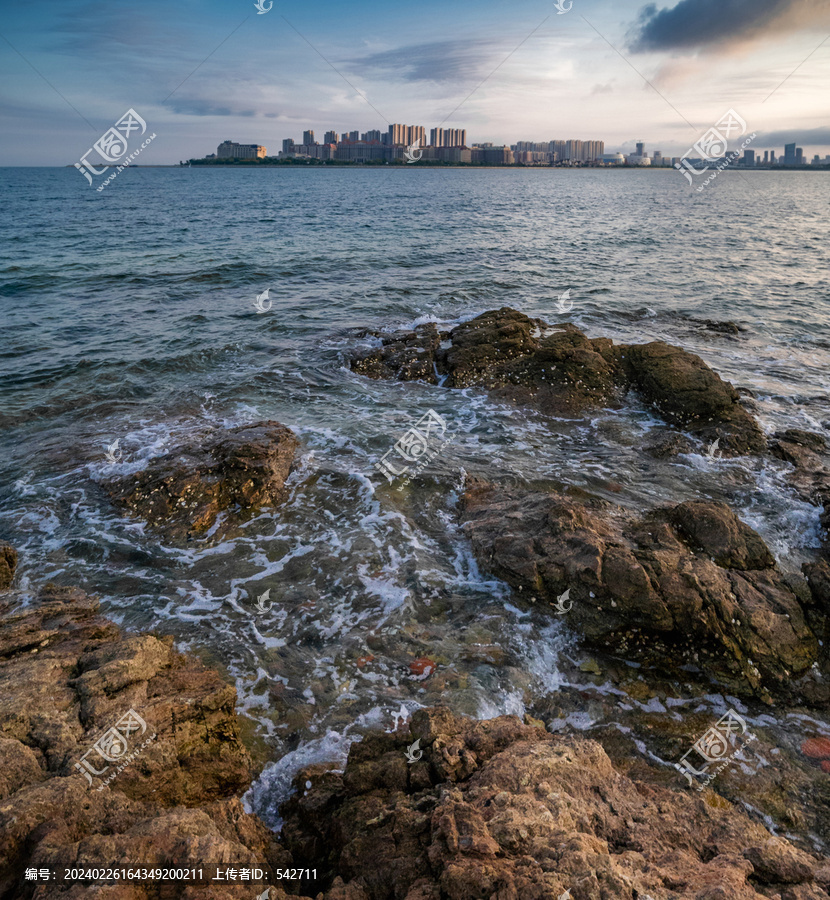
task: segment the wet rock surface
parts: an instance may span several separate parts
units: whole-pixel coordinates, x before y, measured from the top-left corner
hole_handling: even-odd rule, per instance
[[[171,640],[148,635],[126,635],[98,613],[98,602],[80,590],[46,585],[34,605],[15,609],[11,593],[0,606],[0,898],[101,896],[139,900],[159,895],[146,886],[91,887],[24,884],[24,869],[30,866],[52,868],[92,866],[196,867],[225,862],[235,865],[284,864],[289,857],[277,846],[275,836],[255,817],[245,813],[237,796],[251,781],[251,758],[239,739],[234,688],[193,658],[175,652]],[[121,721],[129,755],[116,740],[100,745],[113,761],[108,763],[93,746]],[[171,895],[204,898],[234,895],[180,885]],[[134,731],[122,724],[130,709],[137,713],[147,730],[133,718]],[[76,766],[83,757],[99,775],[84,775]],[[140,750],[120,772],[121,760]]]
[[[607,338],[590,338],[569,324],[553,330],[544,323],[507,307],[478,316],[442,334],[433,323],[422,324],[415,331],[384,337],[382,346],[354,356],[351,369],[372,378],[427,381],[457,388],[475,386],[487,389],[493,396],[506,402],[534,407],[549,415],[574,416],[602,406],[620,406],[627,392],[634,388],[669,421],[708,441],[719,440],[722,450],[733,454],[759,452],[765,449],[766,441],[756,421],[741,404],[736,388],[724,381],[697,356],[681,348],[658,341],[643,345],[616,345]]]
[[[0,591],[6,590],[11,586],[17,566],[18,558],[18,554],[15,548],[6,542],[0,541]]]
[[[145,520],[149,526],[175,538],[204,534],[215,525],[223,513],[225,526],[239,519],[252,509],[278,504],[285,498],[285,481],[291,470],[299,441],[289,429],[277,422],[266,421],[196,436],[191,444],[152,460],[147,469],[108,485],[113,500],[134,515]]]
[[[489,571],[508,583],[524,601],[549,603],[591,645],[652,666],[666,674],[685,666],[740,694],[757,696],[769,702],[775,696],[822,705],[829,697],[826,682],[815,676],[827,660],[820,656],[819,637],[807,622],[817,603],[804,580],[781,573],[763,539],[720,502],[691,501],[638,518],[609,503],[591,498],[507,489],[471,480],[463,497],[461,518],[477,559]],[[816,572],[813,580],[819,583],[823,573]],[[820,614],[811,620],[820,628]]]
[[[333,885],[322,895],[328,900],[388,900],[471,900],[475,898],[531,898],[559,900],[567,890],[575,900],[717,900],[759,900],[764,897],[786,900],[827,900],[830,873],[826,862],[767,832],[740,808],[712,793],[667,788],[648,779],[620,773],[598,742],[581,737],[561,737],[509,715],[477,723],[440,708],[416,711],[408,728],[392,734],[374,734],[352,747],[345,773],[322,772],[318,766],[299,773],[298,782],[313,782],[283,806],[284,838],[296,861],[314,861]],[[420,758],[408,764],[406,749],[417,739]]]
[[[199,661],[176,652],[168,638],[123,633],[99,613],[97,601],[78,589],[45,586],[35,604],[19,607],[10,593],[0,607],[0,897],[145,900],[159,896],[198,900],[259,896],[258,885],[169,886],[162,892],[150,885],[25,885],[26,867],[61,869],[87,865],[197,868],[212,864],[318,869],[316,882],[287,881],[270,889],[269,899],[365,900],[529,897],[556,900],[568,889],[572,898],[691,900],[702,898],[828,900],[830,860],[815,856],[807,836],[829,840],[830,738],[814,733],[792,736],[793,748],[776,746],[776,738],[762,730],[758,744],[773,763],[744,776],[737,762],[711,789],[693,791],[668,763],[654,764],[655,754],[676,761],[712,723],[710,712],[666,716],[667,694],[603,653],[579,670],[591,673],[598,684],[611,677],[622,701],[604,717],[625,726],[599,725],[587,736],[556,734],[569,711],[594,716],[610,695],[592,697],[590,683],[549,695],[558,708],[539,708],[523,722],[511,715],[477,722],[440,709],[421,710],[395,733],[372,732],[352,747],[344,773],[318,763],[297,773],[297,793],[280,809],[286,823],[279,838],[243,809],[238,796],[250,782],[251,760],[239,738],[234,689]],[[129,749],[141,751],[100,791],[106,770],[89,781],[75,765],[131,709],[146,723],[147,731],[128,735]],[[708,549],[737,565],[770,563],[749,530],[728,520],[709,540]],[[775,837],[744,810],[746,800],[802,839]],[[435,663],[425,658],[413,661],[413,672],[432,673]],[[106,765],[93,754],[95,768]]]

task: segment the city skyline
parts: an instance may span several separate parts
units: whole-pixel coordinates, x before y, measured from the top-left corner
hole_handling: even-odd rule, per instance
[[[387,131],[354,129],[346,132],[326,131],[322,142],[317,141],[313,129],[304,130],[301,144],[290,138],[282,140],[282,149],[268,153],[266,146],[225,141],[218,146],[216,153],[200,157],[188,157],[191,161],[231,159],[314,159],[322,161],[365,162],[402,160],[408,151],[422,151],[417,160],[467,164],[486,163],[500,164],[551,165],[563,163],[642,166],[673,166],[680,169],[683,157],[665,154],[655,147],[648,149],[646,140],[636,140],[634,152],[628,154],[606,149],[604,140],[552,139],[545,141],[518,141],[511,143],[467,141],[467,129],[429,128],[430,140],[426,141],[427,127],[419,125],[392,124]],[[784,149],[756,147],[738,152],[735,164],[744,167],[830,165],[830,154],[809,156],[795,141],[784,145]],[[726,145],[717,159],[724,160],[736,150]],[[704,162],[704,156],[686,153],[685,158]]]
[[[0,135],[0,164],[63,165],[80,154],[127,109],[136,109],[159,136],[144,154],[143,164],[176,163],[200,143],[215,147],[215,131],[277,146],[305,130],[346,132],[358,118],[368,131],[384,131],[395,121],[428,121],[445,130],[464,127],[480,141],[497,143],[510,133],[538,142],[548,133],[591,134],[600,121],[607,149],[632,153],[637,135],[655,134],[665,154],[680,155],[729,107],[738,110],[764,147],[781,147],[796,140],[808,157],[830,151],[830,129],[824,96],[830,72],[830,11],[806,0],[771,0],[763,4],[682,0],[660,11],[634,0],[576,0],[566,15],[547,4],[519,0],[507,11],[493,0],[443,5],[427,0],[416,7],[388,7],[375,2],[345,7],[323,0],[313,15],[297,10],[259,15],[249,0],[187,0],[172,6],[153,0],[129,10],[97,0],[85,4],[44,0],[35,8],[22,5],[5,11],[0,44],[0,105],[7,126]]]

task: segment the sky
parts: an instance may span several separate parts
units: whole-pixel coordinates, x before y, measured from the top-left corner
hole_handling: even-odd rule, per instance
[[[261,14],[252,0],[35,0],[14,4],[0,0],[0,165],[66,165],[75,162],[129,109],[135,109],[156,136],[142,154],[141,164],[168,164],[213,153],[223,140],[263,144],[276,156],[285,137],[299,141],[308,127],[322,140],[324,131],[386,130],[391,123],[467,129],[468,143],[564,140],[605,140],[606,152],[632,152],[638,139],[667,156],[680,156],[731,108],[745,121],[755,149],[782,152],[784,143],[794,141],[811,157],[830,155],[830,0],[681,0],[665,6],[630,0],[558,0],[559,4],[534,0],[403,0],[399,2],[324,0],[312,3],[259,0],[268,11]]]

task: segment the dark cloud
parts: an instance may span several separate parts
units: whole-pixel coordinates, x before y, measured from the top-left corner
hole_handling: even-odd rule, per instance
[[[751,146],[763,149],[781,147],[785,144],[794,142],[801,147],[830,147],[830,126],[807,129],[796,128],[769,132],[758,132],[756,137]]]
[[[659,9],[655,4],[650,4],[641,10],[636,24],[628,35],[629,49],[634,52],[705,48],[709,46],[734,42],[759,36],[770,29],[774,22],[790,17],[790,22],[785,24],[785,31],[801,24],[812,6],[818,12],[819,3],[814,0],[681,0],[675,7]]]

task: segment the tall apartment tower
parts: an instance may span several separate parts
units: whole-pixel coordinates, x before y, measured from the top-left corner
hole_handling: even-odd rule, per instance
[[[795,165],[796,161],[796,147],[795,143],[785,144],[784,165]]]
[[[466,129],[451,129],[433,128],[430,132],[430,145],[434,147],[466,147]]]
[[[315,143],[313,130],[308,130],[303,132],[303,144],[307,146],[313,145]]]
[[[645,155],[645,144],[642,140],[636,143],[636,155],[641,157]]]
[[[418,140],[422,146],[426,145],[426,129],[422,126],[410,126],[399,124],[393,124],[389,126],[388,139],[388,143],[395,145],[404,145],[409,146]]]
[[[563,158],[574,161],[582,161],[583,146],[583,142],[578,140],[569,140],[565,142],[565,154]]]
[[[325,133],[324,139],[324,143],[329,144],[338,142],[338,132],[331,130]]]

